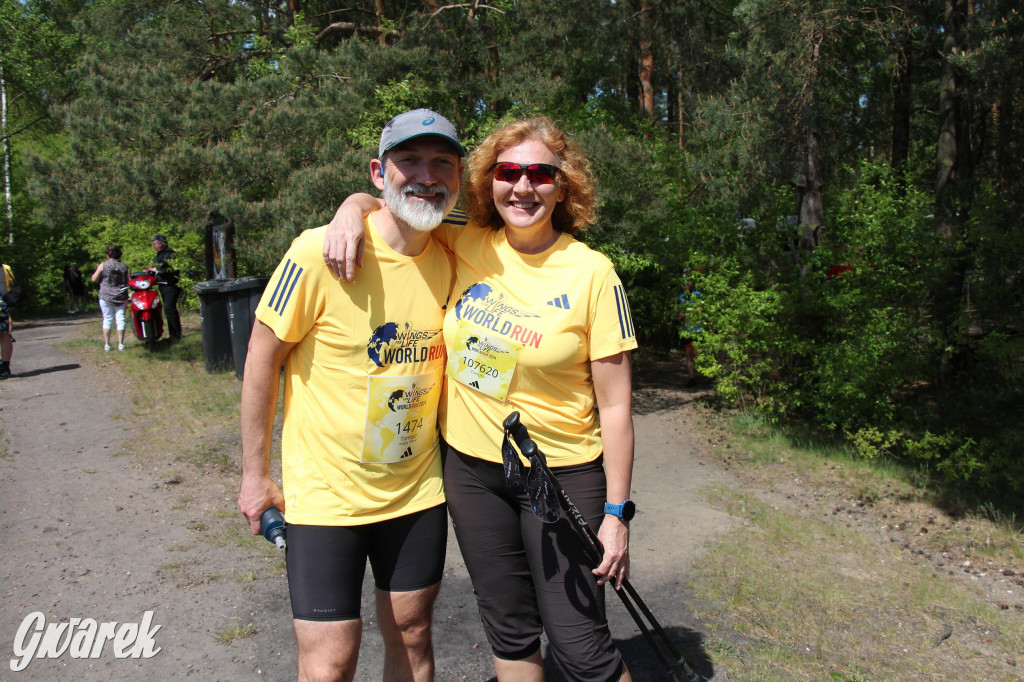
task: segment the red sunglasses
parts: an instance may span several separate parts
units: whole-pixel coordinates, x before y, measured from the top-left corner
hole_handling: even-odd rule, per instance
[[[534,185],[540,185],[553,184],[557,173],[560,169],[554,165],[542,163],[522,164],[511,162],[497,162],[490,167],[495,180],[512,184],[516,184],[525,172],[530,183]]]

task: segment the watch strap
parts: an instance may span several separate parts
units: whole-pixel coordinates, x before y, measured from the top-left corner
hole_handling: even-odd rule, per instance
[[[615,516],[621,520],[626,520],[624,517],[624,509],[627,504],[631,504],[631,500],[626,500],[621,503],[616,504],[605,502],[604,513]]]

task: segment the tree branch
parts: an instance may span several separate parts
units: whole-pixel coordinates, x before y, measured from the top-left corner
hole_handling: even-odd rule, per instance
[[[5,136],[0,136],[0,140],[8,141],[17,135],[22,133],[41,121],[50,117],[46,114],[41,114],[34,119],[14,130],[9,132]]]
[[[264,106],[268,106],[277,104],[285,100],[294,98],[297,92],[306,85],[315,80],[324,79],[335,79],[343,82],[351,79],[351,77],[337,74],[313,74],[299,82],[296,88],[276,98],[264,102]]]
[[[504,15],[505,11],[491,5],[483,4],[477,0],[473,2],[468,2],[451,5],[442,6],[430,14],[429,18],[432,18],[441,12],[448,9],[469,8],[472,10],[470,14],[477,9],[488,9]]]
[[[361,33],[369,35],[378,36],[384,33],[379,27],[365,24],[357,24],[353,22],[343,21],[333,22],[321,30],[316,36],[316,40],[319,41],[327,35],[331,33],[342,31],[349,33]],[[401,35],[401,30],[389,30],[387,34],[392,34]]]

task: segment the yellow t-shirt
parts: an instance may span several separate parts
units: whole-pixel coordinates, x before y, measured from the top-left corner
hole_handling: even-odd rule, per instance
[[[454,211],[434,234],[450,247],[456,258],[456,280],[453,297],[444,320],[444,334],[448,355],[446,393],[440,412],[443,437],[457,450],[485,460],[501,462],[502,423],[511,411],[518,410],[524,423],[552,466],[565,466],[594,461],[602,452],[590,361],[612,356],[638,347],[626,295],[609,259],[563,233],[554,245],[540,254],[519,254],[507,242],[504,231],[465,224],[465,216]]]
[[[9,291],[14,284],[14,278],[12,269],[7,264],[0,264],[0,274],[4,279],[4,291]],[[5,314],[9,317],[10,312],[8,307],[4,301],[0,298],[0,310],[3,310]]]
[[[286,359],[284,417],[282,439],[283,487],[289,523],[346,526],[382,521],[436,506],[444,501],[436,416],[445,357],[441,326],[453,279],[450,255],[432,240],[420,255],[409,258],[388,248],[368,215],[363,269],[354,283],[335,279],[323,263],[322,247],[326,226],[306,231],[296,238],[269,282],[256,314],[283,341],[298,342]]]

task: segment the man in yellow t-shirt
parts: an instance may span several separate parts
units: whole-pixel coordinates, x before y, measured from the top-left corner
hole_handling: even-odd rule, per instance
[[[457,199],[464,154],[453,125],[437,113],[421,109],[398,115],[383,129],[378,158],[369,163],[373,183],[383,194],[385,208],[367,217],[363,277],[355,283],[332,276],[321,256],[324,227],[305,231],[294,241],[269,282],[257,312],[245,366],[241,405],[243,473],[238,505],[258,535],[262,513],[273,505],[284,512],[287,522],[287,568],[299,659],[299,679],[353,680],[361,636],[360,587],[368,558],[377,588],[377,617],[385,644],[385,679],[433,680],[434,667],[430,628],[432,608],[442,577],[448,525],[441,474],[437,417],[445,360],[442,326],[453,278],[450,256],[429,235]],[[269,474],[270,443],[282,363],[285,389],[282,452],[283,494]]]

